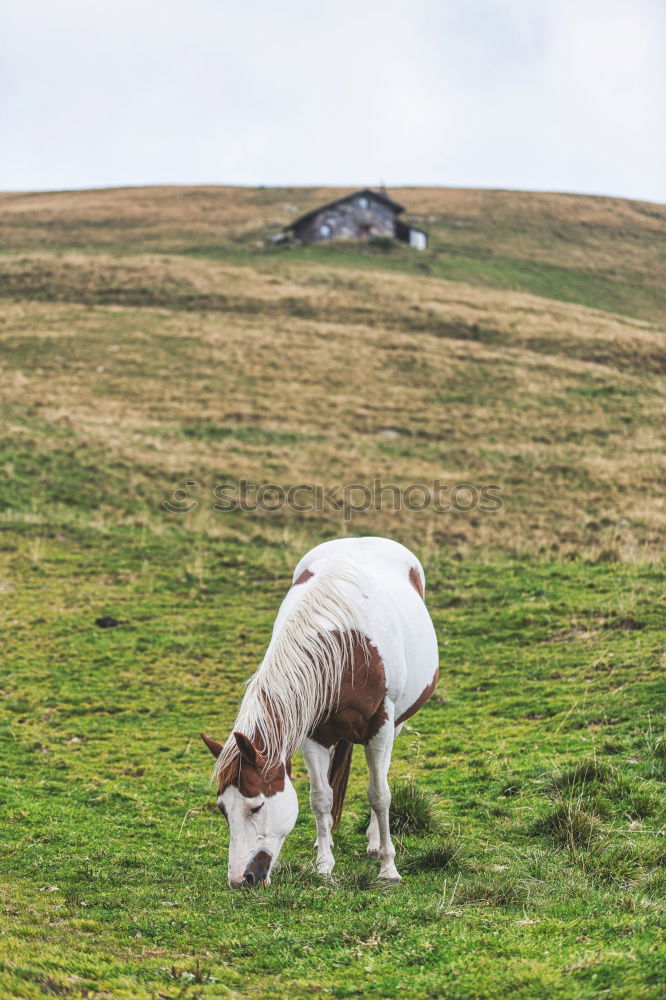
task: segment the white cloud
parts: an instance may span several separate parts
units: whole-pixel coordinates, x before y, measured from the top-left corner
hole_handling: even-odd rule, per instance
[[[323,0],[246,0],[242,5],[228,0],[86,0],[5,0],[0,28],[0,125],[3,153],[0,163],[0,189],[21,189],[171,182],[267,183],[422,183],[590,191],[666,200],[666,131],[664,124],[666,17],[660,0]]]

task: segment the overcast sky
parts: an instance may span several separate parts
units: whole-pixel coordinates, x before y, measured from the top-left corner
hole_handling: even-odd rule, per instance
[[[0,190],[28,190],[167,183],[389,185],[418,184],[591,192],[666,202],[666,0],[0,0]]]

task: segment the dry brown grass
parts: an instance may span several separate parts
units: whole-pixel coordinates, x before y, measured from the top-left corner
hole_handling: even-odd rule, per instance
[[[4,294],[19,298],[126,306],[162,306],[169,309],[253,316],[268,312],[292,320],[356,324],[505,347],[525,348],[561,356],[607,365],[666,372],[666,347],[662,328],[645,321],[607,314],[575,305],[544,300],[522,293],[477,289],[461,283],[399,273],[340,271],[315,265],[307,268],[282,266],[278,273],[211,261],[143,254],[121,259],[101,254],[87,256],[71,253],[57,256],[45,253],[6,257],[0,260],[0,279]]]
[[[65,440],[126,466],[133,489],[154,498],[146,516],[157,525],[160,499],[188,479],[196,480],[207,501],[190,522],[197,530],[218,533],[228,530],[224,515],[211,512],[211,489],[222,478],[282,484],[371,482],[375,476],[402,486],[439,477],[444,482],[500,483],[505,505],[500,513],[367,512],[345,526],[340,513],[247,516],[240,531],[297,529],[317,519],[321,530],[395,534],[424,546],[442,544],[463,554],[471,549],[585,554],[594,558],[641,558],[660,554],[665,512],[659,485],[665,468],[659,428],[663,415],[662,383],[666,364],[663,331],[651,324],[518,293],[496,291],[399,273],[296,266],[275,273],[246,266],[143,254],[126,257],[38,254],[4,259],[1,269],[15,296],[5,302],[3,391],[16,444],[48,451]],[[101,517],[125,516],[111,496]]]

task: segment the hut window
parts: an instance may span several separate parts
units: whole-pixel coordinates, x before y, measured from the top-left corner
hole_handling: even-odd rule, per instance
[[[366,197],[363,197],[359,198],[357,203],[360,208],[363,209],[367,209],[369,206],[369,202],[367,198]]]
[[[331,234],[331,226],[327,223],[323,223],[319,229],[319,233],[322,238],[329,238]]]

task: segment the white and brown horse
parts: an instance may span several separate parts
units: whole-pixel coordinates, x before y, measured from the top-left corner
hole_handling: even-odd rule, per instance
[[[387,778],[393,743],[403,723],[425,703],[435,688],[438,671],[437,637],[424,602],[425,580],[421,563],[407,548],[389,539],[371,537],[338,539],[318,545],[301,560],[294,571],[293,585],[281,605],[263,662],[248,683],[232,734],[223,746],[201,734],[216,759],[214,776],[218,786],[218,804],[230,827],[228,876],[230,887],[266,884],[285,839],[297,821],[298,801],[290,777],[291,756],[301,748],[310,777],[310,800],[317,824],[317,869],[327,875],[334,867],[331,834],[340,820],[354,744],[364,745],[369,777],[367,792],[372,812],[367,834],[369,855],[380,857],[380,879],[399,881],[389,829],[390,790]]]

